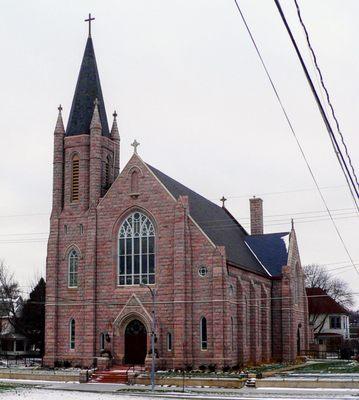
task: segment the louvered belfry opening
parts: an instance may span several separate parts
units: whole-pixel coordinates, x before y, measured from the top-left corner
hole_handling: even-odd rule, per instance
[[[105,166],[105,189],[108,189],[110,185],[110,158],[109,155],[106,159]]]
[[[72,160],[72,169],[71,190],[71,201],[74,202],[78,201],[79,199],[79,156],[75,155]]]

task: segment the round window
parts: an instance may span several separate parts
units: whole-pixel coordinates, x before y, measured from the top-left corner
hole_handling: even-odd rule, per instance
[[[206,266],[200,266],[199,270],[198,271],[199,275],[202,277],[206,276],[208,274],[208,270]]]

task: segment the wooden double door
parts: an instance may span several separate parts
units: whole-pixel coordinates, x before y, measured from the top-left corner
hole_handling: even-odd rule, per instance
[[[144,365],[147,351],[147,331],[143,323],[136,319],[129,322],[125,330],[125,364],[130,365]]]

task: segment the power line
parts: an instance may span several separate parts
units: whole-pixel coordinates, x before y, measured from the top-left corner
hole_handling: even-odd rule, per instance
[[[319,185],[317,181],[307,158],[296,134],[293,126],[291,122],[281,99],[267,67],[257,45],[255,40],[244,16],[240,8],[237,0],[234,0],[235,4],[245,26],[254,47],[262,65],[280,106],[290,129],[294,137],[303,158],[314,183],[330,218],[337,234],[348,257],[359,276],[359,271],[354,264],[352,258],[341,234],[335,222],[324,197]],[[277,0],[274,1],[277,3]]]
[[[274,0],[280,15],[290,38],[303,70],[320,112],[321,115],[327,130],[337,158],[344,175],[350,191],[352,197],[357,208],[359,213],[359,206],[357,200],[359,197],[359,192],[354,182],[345,160],[342,153],[325,112],[308,71],[304,61],[294,37],[285,16],[280,4],[279,0]],[[354,196],[353,189],[356,195]]]
[[[269,192],[257,193],[257,196],[277,195],[291,193],[295,193],[300,192],[317,190],[316,186],[311,188],[301,188],[289,190]],[[23,213],[17,214],[6,214],[0,215],[0,218],[8,218],[25,217],[46,216],[50,216],[51,212],[50,211],[46,213],[33,213],[27,214]],[[248,198],[252,197],[253,193],[248,194],[240,195],[226,195],[227,199]],[[346,187],[346,185],[335,185],[331,186],[325,186],[321,187],[321,190],[339,189],[340,188]],[[209,198],[209,200],[217,201],[219,198]]]
[[[238,305],[241,304],[245,304],[256,303],[252,306],[256,306],[258,301],[275,301],[288,300],[292,299],[292,296],[278,296],[252,297],[248,296],[248,298],[240,300],[231,298],[223,299],[212,299],[214,298],[195,300],[176,300],[156,301],[156,305],[192,304],[229,303]],[[57,306],[61,305],[68,306],[91,305],[123,306],[127,305],[127,301],[119,301],[112,298],[99,300],[87,299],[77,299],[65,298],[60,296],[56,296],[60,301],[53,301],[49,300],[44,302],[40,301],[30,301],[31,304],[34,304],[50,306]],[[318,295],[300,295],[299,298],[317,298],[332,297],[328,294],[322,294]],[[153,305],[152,300],[148,301],[140,301],[144,305]],[[359,296],[359,292],[352,292],[352,296]],[[267,307],[273,309],[273,306]]]
[[[274,214],[264,215],[264,219],[267,219],[268,223],[278,222],[282,222],[289,223],[287,218],[272,219],[272,218],[281,217],[293,216],[298,215],[294,221],[298,221],[303,219],[318,218],[318,219],[326,217],[326,215],[320,215],[327,212],[324,210],[313,210],[313,211],[291,212],[293,213]],[[342,217],[346,217],[357,216],[354,208],[341,208],[337,209],[332,209],[331,212],[335,213],[333,216],[337,218]],[[49,230],[44,232],[22,232],[0,233],[0,236],[19,236],[42,235],[49,235]],[[229,218],[221,219],[213,219],[199,220],[196,222],[200,223],[209,224],[213,223],[217,225],[218,222],[227,222]],[[244,219],[247,223],[250,219],[250,217],[239,217],[237,221],[244,221]],[[310,215],[304,215],[306,214],[312,214]],[[24,238],[25,240],[28,238]]]
[[[331,110],[332,116],[335,122],[337,130],[339,134],[347,156],[357,187],[359,187],[358,179],[346,144],[340,127],[339,122],[334,110],[330,97],[329,92],[324,82],[324,78],[323,77],[322,72],[318,64],[317,57],[314,50],[310,40],[309,34],[302,17],[299,5],[297,1],[298,0],[294,0],[296,6],[297,12],[298,17],[305,34],[306,40],[310,51],[314,61],[315,67],[319,75],[321,85],[325,92],[326,98],[329,106]]]
[[[0,240],[0,244],[15,244],[20,243],[24,244],[29,243],[43,243],[47,242],[48,238],[47,237],[41,238],[18,238],[14,238],[4,239]],[[209,223],[205,224],[205,228],[210,228],[208,229],[215,230],[234,229],[233,223],[223,224],[216,222],[210,221]],[[311,223],[330,221],[331,219],[325,216],[315,219],[307,220],[301,220],[295,221],[296,224]],[[269,223],[265,224],[265,227],[284,226],[288,226],[290,222],[279,222],[271,221],[274,223]],[[355,214],[356,215],[339,216],[334,219],[338,220],[343,220],[355,218],[359,217]],[[242,224],[240,225],[246,228],[249,228],[249,224]],[[309,216],[304,218],[313,218]],[[19,233],[18,236],[22,236]],[[282,221],[281,219],[277,221]]]

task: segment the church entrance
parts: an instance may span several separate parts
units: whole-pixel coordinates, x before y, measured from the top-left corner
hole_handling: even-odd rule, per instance
[[[125,332],[125,364],[131,364],[144,365],[145,361],[147,346],[147,332],[145,327],[143,323],[136,319],[130,322],[126,327]]]

